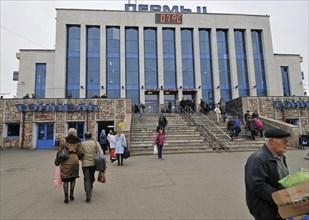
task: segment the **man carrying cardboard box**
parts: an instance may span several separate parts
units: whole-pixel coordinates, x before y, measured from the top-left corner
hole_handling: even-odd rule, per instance
[[[282,219],[280,216],[276,205],[272,198],[272,193],[281,189],[278,181],[288,175],[289,173],[286,162],[286,157],[282,154],[286,152],[288,143],[288,138],[290,134],[283,130],[275,128],[271,128],[265,132],[266,142],[263,147],[251,154],[247,161],[245,168],[246,203],[250,212],[256,220],[277,220]]]

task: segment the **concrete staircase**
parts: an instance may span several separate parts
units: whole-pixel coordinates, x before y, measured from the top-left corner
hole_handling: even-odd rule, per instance
[[[168,113],[164,113],[164,116],[168,119],[168,124],[165,130],[166,136],[166,141],[164,145],[163,152],[164,154],[175,153],[187,153],[210,152],[215,152],[210,148],[208,143],[200,133],[196,129],[194,126],[190,126],[181,116],[180,114]],[[158,124],[159,114],[150,114],[134,114],[132,119],[131,134],[131,141],[130,150],[132,155],[139,155],[152,154],[153,150],[154,142],[154,138],[156,134],[156,129]]]
[[[199,120],[209,128],[218,138],[220,140],[224,143],[226,147],[229,147],[230,152],[234,152],[253,151],[261,147],[265,143],[264,136],[263,138],[258,135],[255,136],[255,140],[250,139],[245,136],[245,130],[242,125],[241,129],[242,129],[238,136],[233,139],[233,141],[232,142],[229,138],[229,133],[226,128],[228,128],[227,127],[226,123],[223,123],[222,118],[220,118],[220,122],[218,125],[216,122],[216,116],[214,112],[210,112],[205,116],[201,114],[195,114],[191,116],[194,120],[195,119]]]

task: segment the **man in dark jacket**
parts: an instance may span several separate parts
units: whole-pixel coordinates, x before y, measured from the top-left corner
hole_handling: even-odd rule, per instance
[[[161,129],[162,127],[162,129],[165,135],[165,128],[168,123],[168,122],[165,116],[161,113],[160,112],[159,122],[158,120],[158,125]]]
[[[265,132],[266,142],[263,147],[256,151],[249,157],[245,166],[246,202],[249,210],[256,220],[277,220],[281,219],[278,213],[277,207],[272,198],[272,193],[281,189],[280,188],[278,181],[288,175],[288,170],[285,157],[283,154],[287,149],[289,133],[280,129],[272,128]]]

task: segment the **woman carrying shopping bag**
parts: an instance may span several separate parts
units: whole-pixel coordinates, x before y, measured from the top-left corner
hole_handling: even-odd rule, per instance
[[[158,131],[155,138],[154,143],[155,144],[157,145],[158,157],[158,159],[162,159],[160,160],[164,159],[162,157],[162,153],[163,145],[165,141],[165,136],[161,127],[158,130]]]

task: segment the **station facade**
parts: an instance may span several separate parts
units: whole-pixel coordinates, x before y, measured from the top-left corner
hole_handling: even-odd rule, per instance
[[[308,97],[304,96],[301,68],[302,57],[298,54],[282,54],[274,53],[269,19],[269,15],[253,15],[208,13],[205,7],[198,7],[195,12],[182,6],[138,5],[126,5],[124,10],[57,9],[55,49],[20,49],[16,56],[19,61],[17,95],[16,99],[0,99],[0,148],[52,149],[58,139],[66,136],[68,128],[75,127],[81,139],[86,130],[92,132],[97,138],[101,130],[114,130],[119,122],[124,122],[124,132],[130,142],[130,130],[132,114],[132,105],[142,102],[146,107],[146,113],[156,113],[167,107],[168,102],[172,103],[172,110],[177,112],[180,100],[191,99],[197,106],[202,98],[213,107],[222,97],[235,110],[241,113],[247,110],[259,112],[261,116],[294,124],[296,132],[302,134],[309,132]],[[27,94],[33,99],[22,99]],[[105,98],[92,98],[103,95]],[[286,118],[280,117],[283,111]]]
[[[205,7],[200,7],[194,12],[181,6],[139,5],[125,5],[125,10],[121,11],[74,9],[57,9],[55,50],[41,50],[21,49],[17,56],[19,60],[19,73],[17,97],[21,98],[26,94],[33,94],[37,98],[88,98],[105,94],[109,98],[131,98],[133,103],[144,103],[151,112],[159,112],[170,101],[176,111],[178,102],[183,98],[192,100],[197,105],[201,97],[212,106],[222,98],[227,101],[244,96],[304,96],[302,81],[301,67],[302,57],[297,54],[274,54],[269,17],[265,15],[226,14],[208,13]]]

